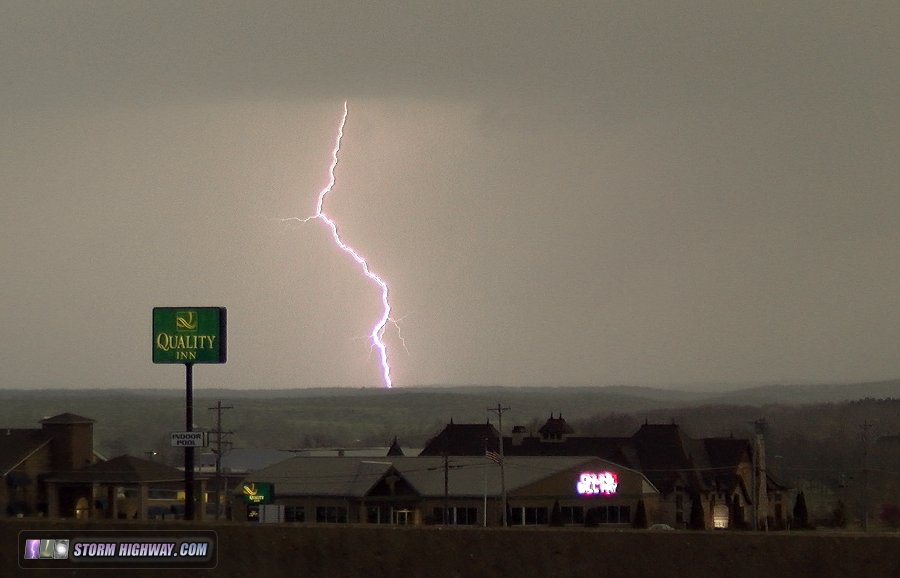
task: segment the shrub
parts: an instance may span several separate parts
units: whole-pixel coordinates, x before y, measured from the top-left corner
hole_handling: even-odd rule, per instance
[[[809,522],[809,516],[804,493],[801,491],[797,496],[793,510],[794,528],[799,529],[811,529],[811,526]]]
[[[705,520],[705,516],[702,505],[700,495],[696,493],[692,498],[689,526],[691,529],[702,530],[706,528]]]
[[[635,528],[642,529],[646,529],[648,526],[647,516],[644,502],[641,498],[638,502],[634,519],[631,525]]]

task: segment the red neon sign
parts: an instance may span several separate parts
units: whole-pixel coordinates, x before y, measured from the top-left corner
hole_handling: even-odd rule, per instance
[[[618,477],[616,473],[607,471],[601,472],[584,472],[580,474],[579,480],[576,485],[576,490],[579,495],[610,495],[615,494],[618,484]]]

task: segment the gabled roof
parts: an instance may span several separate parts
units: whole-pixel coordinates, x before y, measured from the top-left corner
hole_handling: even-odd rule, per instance
[[[42,424],[69,424],[92,423],[96,423],[93,419],[66,412],[61,414],[43,419],[39,422]]]
[[[640,461],[639,467],[664,495],[668,494],[679,485],[693,489],[700,489],[701,485],[691,450],[697,451],[695,441],[687,437],[676,424],[645,424],[632,437],[629,442],[635,449]]]
[[[397,437],[395,436],[389,449],[388,448],[387,456],[403,456],[404,453],[398,442]]]
[[[35,452],[51,440],[53,434],[43,429],[32,428],[22,429],[5,428],[0,430],[0,476],[5,476],[19,465]],[[43,419],[39,422],[44,425],[94,423],[93,419],[88,418],[71,413],[64,413]]]
[[[506,456],[504,463],[505,486],[508,493],[514,493],[518,490],[564,471],[579,468],[589,463],[602,462],[614,468],[619,466],[593,456]],[[486,492],[488,496],[498,496],[501,491],[500,469],[498,464],[479,456],[450,456],[448,466],[448,491],[455,497],[466,497],[483,498]],[[394,462],[396,468],[416,489],[424,497],[442,497],[444,493],[444,472],[442,458],[434,457],[401,459]]]
[[[454,455],[484,455],[486,449],[493,451],[499,451],[499,432],[490,423],[478,424],[455,424],[451,421],[438,435],[428,441],[420,456],[438,456],[443,454]]]
[[[642,466],[649,469],[682,468],[686,465],[688,458],[687,446],[690,444],[678,426],[674,424],[645,424],[632,436],[631,441],[639,452]]]
[[[572,434],[575,432],[562,417],[561,412],[558,418],[554,418],[552,412],[550,417],[538,431],[541,436],[545,438],[555,436],[559,437],[559,436]]]
[[[0,476],[5,476],[36,451],[48,443],[51,437],[45,432],[38,429],[0,429]]]
[[[184,480],[184,473],[180,470],[164,464],[127,455],[122,455],[104,462],[100,462],[75,471],[55,473],[47,476],[46,481],[53,481],[113,483],[164,482]]]
[[[399,456],[376,461],[347,457],[296,457],[264,469],[248,477],[245,481],[274,483],[275,496],[324,496],[364,498],[388,475],[398,475],[408,483],[416,496],[437,498],[444,496],[444,458],[437,456]],[[500,494],[500,471],[498,465],[482,456],[450,456],[448,460],[447,479],[449,493],[455,497],[472,497],[495,496]],[[612,467],[622,467],[593,456],[551,457],[522,456],[505,458],[505,480],[507,492],[512,492],[566,470],[590,463],[602,462]],[[651,488],[649,483],[644,487]]]
[[[385,459],[377,461],[357,458],[339,457],[316,457],[298,456],[264,468],[252,474],[247,480],[274,484],[276,496],[293,495],[363,497],[392,470],[392,462]]]

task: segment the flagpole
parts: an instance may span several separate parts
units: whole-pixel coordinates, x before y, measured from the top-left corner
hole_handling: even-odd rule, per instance
[[[487,465],[483,469],[483,527],[487,527]],[[484,443],[485,454],[487,455],[487,438],[485,438]]]

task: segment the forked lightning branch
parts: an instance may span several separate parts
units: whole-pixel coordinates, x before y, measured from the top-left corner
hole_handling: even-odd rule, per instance
[[[348,108],[346,100],[343,107],[343,112],[331,158],[328,183],[320,192],[317,199],[316,212],[311,216],[304,218],[297,217],[282,219],[283,222],[294,221],[306,223],[312,220],[318,220],[326,224],[336,245],[359,265],[365,277],[377,285],[381,293],[382,313],[372,328],[369,335],[373,349],[377,351],[382,371],[383,382],[388,389],[392,387],[391,369],[388,357],[387,346],[383,338],[387,323],[390,322],[397,326],[398,320],[391,319],[391,307],[389,299],[389,289],[387,283],[371,269],[367,260],[355,249],[346,243],[341,237],[335,221],[324,212],[324,204],[325,198],[333,189],[336,182],[335,171],[339,161],[340,149],[348,114]]]

